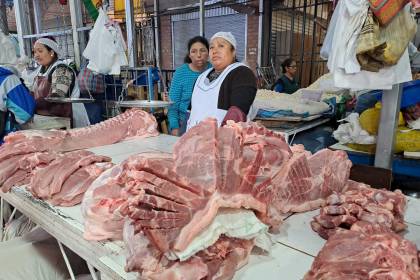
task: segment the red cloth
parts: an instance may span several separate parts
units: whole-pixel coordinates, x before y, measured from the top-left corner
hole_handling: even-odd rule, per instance
[[[222,126],[225,125],[228,120],[232,120],[235,122],[242,122],[246,121],[246,116],[239,108],[235,106],[231,106],[226,114],[225,118],[223,119]]]
[[[381,25],[385,25],[389,23],[394,17],[405,5],[411,1],[412,0],[369,0],[370,7],[373,13],[376,17]]]

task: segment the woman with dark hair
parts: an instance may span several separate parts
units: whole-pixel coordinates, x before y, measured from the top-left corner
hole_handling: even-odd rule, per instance
[[[273,91],[284,93],[291,94],[298,90],[300,88],[299,85],[295,79],[295,75],[297,70],[296,62],[291,58],[287,58],[281,65],[282,67],[282,71],[283,75],[277,80],[273,86]]]
[[[75,72],[67,65],[63,61],[59,60],[60,52],[59,46],[53,37],[48,36],[38,39],[35,43],[33,49],[34,58],[39,65],[32,89],[36,102],[36,113],[40,115],[53,116],[68,117],[72,116],[71,104],[51,103],[45,101],[45,97],[70,97],[75,83]]]
[[[210,41],[210,52],[209,54],[212,67],[199,76],[194,86],[191,102],[191,114],[188,120],[187,126],[187,130],[193,127],[203,120],[209,117],[217,119],[218,126],[221,126],[229,120],[237,122],[242,121],[246,121],[246,117],[255,98],[257,89],[256,84],[256,77],[250,68],[244,64],[237,62],[236,52],[237,50],[237,41],[231,32],[225,32],[221,31],[213,35]]]
[[[187,112],[190,104],[193,88],[196,80],[201,73],[211,67],[208,61],[209,51],[209,44],[206,38],[201,36],[197,36],[190,39],[188,43],[188,52],[184,60],[184,64],[175,70],[174,76],[171,82],[169,93],[170,100],[174,102],[170,107],[168,111],[169,126],[171,131],[171,134],[175,136],[180,136],[185,132],[187,119]]]

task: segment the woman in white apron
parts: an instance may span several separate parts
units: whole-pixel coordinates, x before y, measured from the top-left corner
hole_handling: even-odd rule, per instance
[[[68,103],[55,103],[46,101],[44,97],[61,97],[66,98],[71,97],[76,98],[80,96],[80,91],[76,82],[76,74],[74,70],[64,62],[59,60],[60,52],[59,46],[52,37],[45,37],[37,40],[34,45],[34,58],[40,66],[37,70],[32,89],[36,102],[36,113],[40,115],[64,117],[72,118],[72,127],[80,127],[90,125],[89,120],[84,105],[79,103],[72,104]]]
[[[228,120],[241,121],[245,121],[249,110],[255,98],[257,89],[256,84],[256,78],[251,69],[245,65],[236,61],[236,40],[230,32],[219,32],[211,37],[209,57],[213,67],[202,73],[198,78],[194,86],[191,103],[191,114],[187,126],[187,130],[196,125],[201,121],[209,117],[216,118],[219,126],[223,125]]]

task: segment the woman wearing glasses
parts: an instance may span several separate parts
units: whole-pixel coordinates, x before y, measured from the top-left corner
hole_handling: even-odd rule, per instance
[[[273,87],[273,91],[284,93],[291,94],[298,90],[300,88],[298,83],[297,82],[294,77],[295,77],[297,70],[296,61],[290,58],[287,58],[282,64],[282,71],[283,75],[276,81]]]

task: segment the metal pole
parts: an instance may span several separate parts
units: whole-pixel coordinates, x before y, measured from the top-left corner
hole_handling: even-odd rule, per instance
[[[263,15],[263,7],[264,3],[263,0],[259,0],[259,12],[258,31],[258,38],[257,61],[257,65],[261,66],[262,56],[262,39],[263,33],[262,35]]]
[[[159,34],[158,17],[159,5],[158,7],[159,2],[158,0],[154,0],[154,25],[155,43],[155,49],[156,65],[159,69],[160,67],[160,41]]]
[[[312,79],[314,64],[313,60],[314,60],[315,53],[316,35],[317,22],[318,14],[318,0],[315,0],[315,4],[314,15],[315,20],[313,22],[312,42],[311,51],[310,71],[309,83],[311,84],[312,83]]]
[[[75,276],[70,263],[63,247],[61,243],[57,240],[58,245],[61,252],[66,265],[69,273],[70,277],[71,280],[75,280]]]
[[[128,50],[129,66],[132,67],[136,67],[137,65],[137,44],[135,28],[133,0],[125,0],[125,10],[126,22],[127,42]]]
[[[39,0],[33,0],[34,14],[35,30],[36,34],[38,34],[42,33],[42,27],[41,14],[41,10]]]
[[[300,71],[299,78],[301,85],[303,82],[303,75],[304,61],[305,47],[306,25],[307,7],[307,0],[304,0],[304,9],[303,18],[302,29],[301,46],[300,65]]]
[[[382,106],[380,118],[380,122],[377,140],[375,159],[375,166],[387,169],[392,169],[392,163],[395,139],[395,133],[398,123],[402,92],[402,86],[398,84],[393,86],[391,90],[384,90],[382,97]]]
[[[75,62],[78,68],[80,67],[80,60],[81,62],[80,56],[79,41],[77,27],[78,29],[78,22],[77,17],[81,15],[77,15],[76,10],[76,6],[75,1],[69,1],[70,9],[71,22],[72,28],[73,46]]]
[[[204,0],[200,0],[200,13],[199,11],[200,15],[200,34],[201,36],[205,36],[205,31],[204,27],[205,29],[204,23],[205,17]]]
[[[23,35],[27,35],[27,24],[26,19],[24,15],[23,3],[22,0],[14,0],[14,6],[16,22],[17,31],[20,50],[20,55],[26,55],[25,44],[23,37]]]

